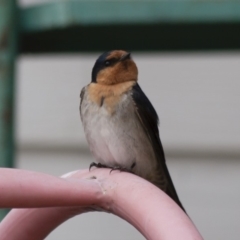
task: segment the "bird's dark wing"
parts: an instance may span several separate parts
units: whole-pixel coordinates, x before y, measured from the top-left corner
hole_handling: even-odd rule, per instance
[[[85,92],[86,88],[87,87],[83,87],[82,91],[81,89],[80,98],[80,106],[79,107],[81,119],[82,121],[82,114],[81,107]]]
[[[158,126],[159,121],[158,116],[154,108],[151,103],[138,84],[136,83],[132,89],[132,96],[135,106],[135,110],[138,117],[150,141],[153,148],[158,165],[159,174],[161,180],[155,184],[163,190],[184,210],[184,209],[178,197],[172,181],[166,165],[164,151],[160,140]]]

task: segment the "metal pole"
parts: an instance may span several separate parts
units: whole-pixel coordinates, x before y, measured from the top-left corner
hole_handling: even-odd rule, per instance
[[[13,119],[14,87],[14,64],[16,53],[16,44],[17,40],[16,33],[16,21],[17,17],[16,0],[0,0],[0,167],[13,167],[14,151],[13,124],[14,123]],[[6,211],[2,210],[0,212],[0,219],[5,215]]]

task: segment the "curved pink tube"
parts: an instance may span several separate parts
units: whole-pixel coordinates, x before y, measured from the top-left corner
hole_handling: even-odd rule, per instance
[[[23,170],[16,169],[0,168],[0,208],[27,208],[65,206],[72,206],[88,204],[91,199],[94,200],[94,197],[99,188],[94,181],[89,181],[88,179],[84,179],[72,178],[64,179],[56,177],[42,173]]]
[[[8,216],[4,219],[0,225],[0,232],[1,240],[16,240],[21,239],[28,240],[32,239],[39,240],[43,239],[55,228],[60,224],[70,218],[80,213],[95,210],[99,210],[111,212],[121,217],[129,222],[134,226],[149,240],[201,240],[203,239],[189,218],[167,195],[150,183],[134,175],[122,172],[114,171],[110,174],[110,169],[97,169],[90,172],[88,170],[78,171],[68,175],[66,179],[61,179],[43,174],[23,171],[27,176],[22,175],[21,170],[10,170],[13,171],[18,171],[14,178],[14,183],[9,184],[12,186],[11,192],[15,191],[16,185],[21,185],[22,190],[22,194],[18,189],[16,193],[10,193],[4,188],[9,198],[15,197],[19,194],[20,199],[11,200],[7,207],[34,207],[59,206],[50,208],[12,210]],[[3,198],[6,207],[6,196],[2,198],[1,193],[0,202],[0,207]],[[1,170],[0,173],[0,187],[2,190],[1,177]],[[23,195],[25,194],[25,202]]]

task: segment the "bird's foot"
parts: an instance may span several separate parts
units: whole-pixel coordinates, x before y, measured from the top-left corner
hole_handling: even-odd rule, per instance
[[[121,166],[113,166],[115,167],[110,167],[111,169],[110,173],[115,170],[119,170],[120,172],[124,172],[133,173],[132,170],[129,169]]]
[[[101,168],[109,168],[109,167],[103,164],[99,163],[92,162],[89,167],[89,171],[90,171],[92,167]]]
[[[120,166],[116,165],[118,166],[112,166],[114,167],[109,166],[99,163],[92,162],[89,167],[89,171],[90,171],[92,167],[101,168],[107,168],[111,169],[110,173],[115,170],[119,170],[120,172],[124,172],[133,173],[133,169],[135,166],[135,162],[131,167],[131,169],[124,167]]]

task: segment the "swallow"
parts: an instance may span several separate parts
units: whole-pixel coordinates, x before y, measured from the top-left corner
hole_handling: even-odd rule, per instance
[[[185,211],[178,197],[166,165],[165,157],[158,130],[159,118],[153,106],[138,84],[138,69],[129,52],[121,50],[114,50],[101,54],[93,66],[91,83],[83,88],[80,95],[80,114],[84,130],[89,147],[97,162],[90,165],[90,168],[94,166],[99,167],[107,167],[113,170],[117,169],[133,173],[149,181],[161,189],[167,194]]]

